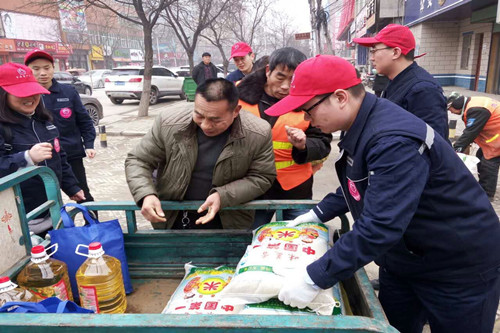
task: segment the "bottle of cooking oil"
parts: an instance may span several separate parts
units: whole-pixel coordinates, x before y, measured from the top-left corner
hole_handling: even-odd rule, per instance
[[[18,287],[18,285],[12,282],[8,276],[2,276],[0,279],[0,306],[2,306],[8,302],[37,302],[40,300],[35,295],[26,290],[22,288]]]
[[[69,300],[73,302],[73,297],[69,280],[67,266],[64,262],[50,258],[57,250],[59,244],[55,244],[46,249],[54,248],[55,248],[51,254],[47,254],[46,250],[42,245],[34,246],[31,251],[31,260],[19,274],[16,279],[19,285],[42,299],[53,297],[57,297],[63,301]]]
[[[88,257],[76,272],[76,277],[80,298],[81,306],[85,308],[94,310],[97,313],[124,313],[126,309],[127,304],[122,275],[121,264],[119,260],[109,255],[105,255],[101,243],[97,242],[89,243],[88,250],[88,255],[80,252],[78,252],[80,247],[88,247],[80,243],[76,249],[75,253]]]

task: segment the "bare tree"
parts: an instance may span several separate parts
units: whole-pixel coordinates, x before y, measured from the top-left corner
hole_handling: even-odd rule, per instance
[[[171,5],[166,7],[164,13],[164,17],[167,23],[174,31],[181,44],[187,53],[190,69],[192,72],[194,65],[194,53],[201,33],[213,23],[221,14],[225,9],[230,0],[180,0]]]
[[[237,40],[245,42],[254,48],[254,53],[258,53],[258,49],[254,45],[257,33],[257,31],[261,30],[265,27],[262,27],[263,21],[271,5],[271,0],[245,0],[238,3],[240,8],[236,8],[232,16],[233,24],[231,25],[231,29]]]
[[[123,19],[142,26],[144,37],[144,70],[143,89],[139,107],[139,111],[138,116],[147,116],[149,105],[151,94],[158,94],[158,92],[151,89],[152,68],[153,64],[152,31],[162,12],[168,7],[177,0],[116,0],[112,1],[104,0],[86,0],[88,5],[103,9],[110,11]]]

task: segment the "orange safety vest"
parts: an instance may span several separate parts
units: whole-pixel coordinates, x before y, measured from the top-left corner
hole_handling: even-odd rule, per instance
[[[487,97],[471,97],[467,105],[463,115],[463,120],[467,125],[467,111],[472,108],[481,107],[490,111],[491,115],[483,129],[476,138],[474,142],[480,146],[486,159],[489,159],[500,156],[500,102]]]
[[[275,157],[275,162],[277,173],[277,179],[284,190],[289,190],[301,184],[311,177],[313,173],[311,163],[297,164],[293,161],[292,154],[293,145],[288,140],[285,125],[306,131],[309,126],[310,122],[304,120],[303,112],[291,112],[279,117],[272,129],[272,134],[273,146]],[[248,111],[260,118],[260,113],[257,104],[251,105],[241,100],[238,103],[242,105],[242,109]]]

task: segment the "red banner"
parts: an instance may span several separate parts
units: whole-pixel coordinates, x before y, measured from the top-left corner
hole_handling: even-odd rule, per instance
[[[67,46],[61,43],[43,42],[38,41],[22,40],[15,40],[16,48],[18,52],[27,52],[35,48],[46,51],[51,54],[60,55],[68,55],[72,53],[71,46]]]
[[[16,50],[16,48],[14,40],[10,39],[0,39],[0,52],[15,52]]]

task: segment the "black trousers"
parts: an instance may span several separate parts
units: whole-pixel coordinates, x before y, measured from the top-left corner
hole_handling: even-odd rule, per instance
[[[482,149],[479,149],[476,154],[480,161],[477,166],[478,167],[479,183],[486,193],[487,193],[488,197],[493,198],[496,192],[498,178],[498,174],[500,165],[500,157],[495,157],[489,160],[485,158],[483,154]]]
[[[69,165],[70,164],[74,174],[77,180],[78,180],[79,186],[84,192],[85,197],[86,199],[77,203],[80,203],[85,202],[94,201],[93,197],[90,193],[87,181],[85,169],[83,162],[83,158],[78,158],[74,159],[68,160]]]

